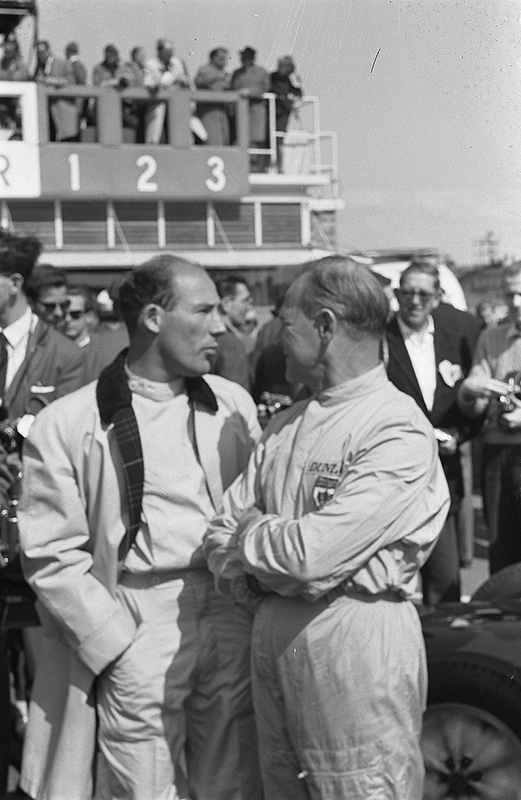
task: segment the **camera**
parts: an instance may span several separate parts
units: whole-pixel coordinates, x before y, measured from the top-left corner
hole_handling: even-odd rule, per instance
[[[269,392],[266,391],[261,394],[260,401],[257,407],[259,421],[262,428],[266,427],[267,424],[273,415],[279,411],[292,405],[292,400],[289,396],[281,394]]]
[[[508,391],[504,394],[498,397],[497,402],[499,410],[498,425],[503,431],[509,431],[512,429],[506,426],[503,420],[503,415],[521,407],[521,372],[514,372],[507,375],[506,380],[508,384]]]
[[[4,448],[7,453],[11,453],[20,449],[23,438],[17,429],[17,425],[16,421],[5,420],[0,423],[0,445]]]

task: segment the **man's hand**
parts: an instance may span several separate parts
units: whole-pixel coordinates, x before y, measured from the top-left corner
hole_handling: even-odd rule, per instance
[[[509,412],[503,413],[500,418],[500,427],[504,430],[513,431],[521,429],[521,407],[519,407]]]
[[[438,444],[439,455],[453,455],[457,450],[459,442],[459,438],[456,429],[441,429],[435,428],[435,433]]]
[[[257,522],[265,514],[256,506],[252,506],[243,513],[238,522],[236,532],[237,538],[248,528],[253,524]]]
[[[469,377],[464,382],[463,387],[463,391],[466,396],[470,398],[474,398],[478,399],[483,398],[487,399],[496,398],[506,394],[510,391],[510,387],[508,383],[492,378]]]

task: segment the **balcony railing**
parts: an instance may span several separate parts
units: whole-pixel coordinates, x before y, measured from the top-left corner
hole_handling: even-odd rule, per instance
[[[170,146],[183,149],[195,146],[206,146],[197,115],[197,107],[206,104],[221,106],[230,115],[232,135],[228,146],[247,149],[251,156],[262,156],[264,163],[262,171],[275,179],[276,175],[318,175],[336,192],[338,169],[336,133],[320,130],[319,98],[307,95],[296,103],[291,115],[287,132],[276,131],[275,95],[268,93],[262,96],[267,108],[266,146],[250,148],[248,100],[238,93],[180,90],[161,90],[153,95],[146,89],[122,89],[69,86],[59,89],[37,85],[37,112],[32,104],[24,102],[24,83],[0,82],[0,141],[36,141],[41,145],[59,143],[60,137],[52,110],[61,102],[61,110],[77,116],[78,123],[76,140],[80,145],[96,143],[107,146],[128,146],[145,143],[145,131],[141,119],[151,105],[165,104],[165,120],[158,146]],[[129,124],[131,117],[128,110],[134,110],[133,126]]]

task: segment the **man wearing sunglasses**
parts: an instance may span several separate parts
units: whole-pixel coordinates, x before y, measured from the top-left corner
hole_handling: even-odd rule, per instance
[[[35,268],[35,262],[41,250],[41,243],[34,237],[21,238],[7,233],[0,233],[0,329],[4,336],[0,346],[0,363],[4,363],[5,377],[0,368],[0,394],[12,420],[17,420],[27,414],[33,415],[50,402],[80,387],[83,382],[83,359],[81,353],[63,336],[53,328],[60,327],[68,303],[66,286],[55,286],[39,281],[43,276],[43,268],[39,266],[40,276]]]
[[[67,275],[63,270],[56,268],[50,264],[45,263],[36,266],[28,282],[27,291],[28,298],[34,310],[40,318],[60,332],[64,333],[65,323],[65,313],[70,304],[68,297]]]
[[[125,345],[120,336],[114,335],[110,330],[100,333],[95,329],[98,322],[95,299],[91,290],[87,286],[79,285],[69,287],[67,296],[69,304],[64,314],[64,334],[69,339],[80,349],[84,359],[85,382],[87,383],[98,378],[103,368],[109,365]]]
[[[473,327],[474,333],[470,340],[460,318],[470,316],[452,309],[457,321],[444,314],[436,315],[442,296],[437,265],[426,260],[412,263],[401,275],[399,288],[396,292],[399,308],[396,317],[390,321],[387,330],[388,376],[397,388],[413,397],[434,428],[438,443],[439,453],[451,493],[451,505],[448,517],[434,550],[422,571],[423,594],[424,602],[434,604],[443,601],[460,601],[458,515],[463,495],[463,477],[459,446],[477,432],[480,423],[465,416],[459,409],[457,402],[457,388],[470,369],[473,349],[479,333],[478,325]]]

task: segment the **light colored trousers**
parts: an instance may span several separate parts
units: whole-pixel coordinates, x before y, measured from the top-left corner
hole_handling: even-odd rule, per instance
[[[120,598],[140,625],[133,643],[117,661],[100,676],[97,688],[100,756],[96,798],[106,800],[175,800],[187,797],[196,800],[261,800],[255,729],[251,704],[249,658],[252,617],[234,605],[231,600],[216,594],[210,574],[204,569],[186,571],[183,578],[159,582],[157,578],[129,576],[119,588]]]
[[[166,103],[156,102],[147,104],[145,116],[145,142],[148,144],[159,144],[161,140],[166,114]]]
[[[253,688],[265,800],[419,800],[423,795],[424,768],[420,748],[422,716],[426,700],[427,679],[424,647],[418,615],[412,603],[380,599],[364,601],[343,595],[331,601],[321,600],[315,603],[272,595],[264,600],[255,618],[253,637]]]

